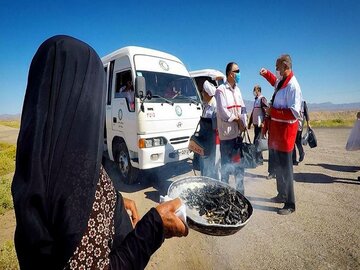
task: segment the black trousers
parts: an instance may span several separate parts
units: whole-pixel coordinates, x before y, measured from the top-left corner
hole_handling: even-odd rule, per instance
[[[276,175],[275,167],[274,156],[274,151],[276,150],[271,149],[267,150],[269,151],[268,164],[268,172],[269,174]]]
[[[236,146],[236,138],[234,139],[226,140],[222,140],[220,141],[221,163],[221,181],[227,183],[229,182],[229,178],[230,174],[234,174],[236,184],[236,188],[240,193],[244,194],[244,168],[242,168],[233,163],[232,160],[233,151]]]
[[[292,152],[283,152],[274,150],[274,162],[276,173],[276,178],[278,195],[286,199],[285,205],[291,207],[295,209],[295,201],[294,188],[293,173]]]
[[[302,140],[302,131],[298,131],[297,134],[295,142],[294,151],[293,149],[292,159],[293,161],[297,161],[296,147],[298,148],[299,156],[302,156],[304,153],[304,151],[301,140]]]
[[[260,138],[261,133],[261,129],[263,128],[254,125],[254,137],[253,144],[255,144],[256,140]],[[263,161],[263,157],[262,152],[256,152],[256,162],[258,163],[262,163]]]

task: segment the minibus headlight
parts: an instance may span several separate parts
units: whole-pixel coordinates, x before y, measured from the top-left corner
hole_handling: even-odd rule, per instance
[[[154,138],[153,141],[153,146],[160,146],[161,144],[161,139],[159,138]]]
[[[167,142],[165,138],[163,137],[157,137],[153,138],[149,138],[143,139],[145,138],[139,139],[139,148],[147,148],[161,146],[165,145]]]
[[[145,139],[145,148],[148,148],[153,146],[153,139]]]

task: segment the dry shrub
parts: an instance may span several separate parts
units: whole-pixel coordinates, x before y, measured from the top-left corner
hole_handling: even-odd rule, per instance
[[[324,111],[318,112],[320,111],[313,111],[315,112],[310,112],[310,122],[313,127],[352,127],[354,124],[356,117],[356,111]]]
[[[0,215],[4,214],[7,211],[13,209],[13,202],[11,192],[11,185],[12,173],[11,175],[5,176],[0,177]]]
[[[15,161],[16,149],[15,145],[11,144],[5,143],[0,142],[0,214],[4,214],[8,210],[13,209],[13,203],[11,193],[11,184],[12,174],[15,168]]]
[[[1,246],[0,251],[0,269],[6,270],[10,270],[19,269],[19,267],[15,249],[14,242],[9,240],[10,241],[7,241]]]
[[[350,120],[355,121],[356,117],[356,111],[310,111],[310,119],[313,120],[327,120],[340,119],[345,120],[343,121]]]
[[[0,176],[8,174],[14,171],[15,167],[15,166],[16,146],[14,144],[10,144],[2,142],[0,142]]]

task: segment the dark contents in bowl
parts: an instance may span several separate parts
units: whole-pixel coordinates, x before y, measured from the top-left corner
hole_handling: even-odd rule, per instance
[[[189,188],[181,193],[180,197],[185,201],[186,205],[190,208],[194,208],[198,211],[199,215],[206,219],[209,224],[235,225],[243,223],[249,218],[248,205],[242,198],[242,195],[238,192],[229,188],[217,185],[205,185],[203,188],[196,187],[192,189]]]

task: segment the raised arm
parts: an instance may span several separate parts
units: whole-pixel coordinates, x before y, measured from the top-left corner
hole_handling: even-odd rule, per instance
[[[259,72],[261,76],[263,76],[272,86],[276,86],[275,85],[277,79],[275,75],[268,70],[264,68],[261,68],[260,72]]]

